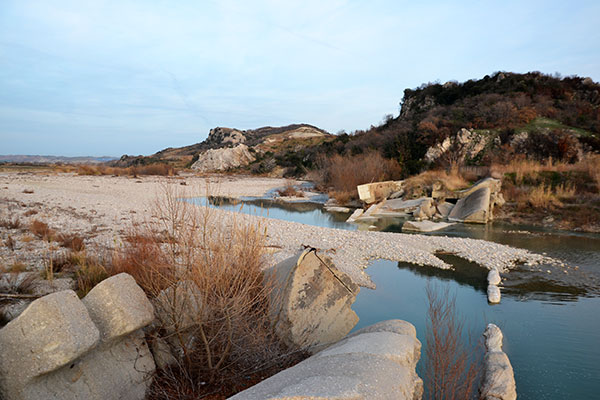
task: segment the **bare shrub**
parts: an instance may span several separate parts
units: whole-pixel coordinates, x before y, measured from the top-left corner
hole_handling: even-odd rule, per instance
[[[543,184],[532,189],[527,198],[527,200],[532,207],[537,208],[548,208],[556,206],[562,206],[562,204],[550,187]]]
[[[19,229],[22,225],[20,220],[18,217],[14,217],[11,219],[0,219],[0,227],[2,227],[8,229]]]
[[[127,167],[111,167],[104,165],[78,165],[76,170],[78,175],[87,175],[98,176],[103,175],[126,176],[150,175],[173,176],[177,174],[177,170],[173,166],[163,163],[148,164],[150,165]]]
[[[31,222],[29,228],[32,233],[39,238],[45,240],[50,241],[55,232],[45,223],[39,220],[35,219],[35,220]]]
[[[155,210],[158,220],[133,227],[122,247],[114,254],[110,274],[126,272],[133,276],[155,305],[159,323],[156,329],[149,334],[149,340],[166,344],[175,360],[171,365],[158,372],[150,394],[150,399],[175,398],[198,398],[214,390],[228,396],[245,386],[242,377],[255,376],[273,368],[277,371],[291,363],[293,351],[283,346],[274,334],[269,321],[270,296],[274,283],[264,279],[263,272],[265,231],[259,226],[252,226],[235,219],[217,220],[212,208],[200,208],[179,200],[175,189],[166,186],[164,197],[156,203]]]
[[[363,154],[342,156],[337,154],[329,158],[324,161],[325,177],[325,185],[331,188],[330,194],[340,202],[346,198],[355,199],[359,196],[356,189],[358,185],[380,181],[400,179],[401,175],[402,169],[399,163],[395,160],[384,158],[379,152],[373,151],[362,153]]]
[[[62,233],[57,236],[57,240],[61,246],[72,250],[78,252],[84,250],[85,246],[83,238],[82,238],[76,234],[68,234]]]
[[[465,179],[458,168],[453,168],[449,170],[442,169],[426,171],[418,175],[409,178],[404,181],[404,185],[405,197],[413,198],[431,195],[431,190],[434,184],[438,182],[442,183],[445,188],[449,190],[455,190],[465,188],[469,186],[469,182]]]
[[[482,353],[480,345],[473,344],[473,340],[466,340],[463,335],[464,323],[457,314],[456,309],[455,296],[451,296],[448,288],[442,289],[427,284],[426,293],[429,305],[427,314],[428,318],[426,340],[425,387],[426,398],[440,400],[469,399],[474,396],[478,380]]]
[[[304,192],[295,188],[293,180],[286,180],[284,188],[277,191],[277,192],[280,196],[287,197],[304,197]]]

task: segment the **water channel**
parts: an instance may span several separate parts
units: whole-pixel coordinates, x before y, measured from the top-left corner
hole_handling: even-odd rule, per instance
[[[456,296],[457,309],[466,322],[466,330],[479,337],[488,322],[496,323],[504,332],[504,350],[510,358],[515,374],[519,399],[596,399],[600,390],[600,235],[554,231],[495,222],[484,226],[457,224],[434,235],[457,236],[483,239],[526,249],[553,257],[565,262],[567,268],[543,265],[534,267],[519,266],[504,276],[501,304],[488,306],[486,295],[486,270],[452,255],[440,256],[455,267],[455,272],[382,260],[374,261],[366,270],[377,286],[376,290],[362,288],[353,307],[360,319],[356,329],[387,319],[397,318],[406,320],[415,325],[419,339],[425,345],[427,303],[425,288],[429,284],[440,290],[447,288]],[[220,199],[211,203],[204,199],[197,199],[199,203],[239,212],[331,228],[356,230],[366,228],[345,222],[349,214],[326,212],[321,204],[305,202],[288,204],[265,199],[244,198],[241,204]],[[380,221],[376,224],[379,230],[396,232],[401,230],[402,219]],[[417,369],[421,377],[425,354],[424,350]]]

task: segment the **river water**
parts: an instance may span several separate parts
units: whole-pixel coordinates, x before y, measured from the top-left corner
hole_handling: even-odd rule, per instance
[[[448,289],[456,298],[457,311],[465,319],[465,328],[475,337],[480,336],[488,322],[496,323],[504,333],[504,350],[510,358],[515,374],[519,399],[587,399],[600,398],[600,235],[552,231],[526,226],[518,226],[494,222],[485,226],[458,224],[434,235],[458,236],[489,240],[546,254],[565,262],[565,267],[545,265],[531,267],[519,266],[504,276],[501,304],[488,306],[486,294],[486,270],[457,257],[449,255],[439,256],[455,267],[455,271],[380,260],[374,261],[366,270],[377,286],[376,290],[362,288],[353,307],[360,319],[355,329],[388,319],[397,318],[409,321],[416,326],[418,337],[425,347],[427,303],[425,289],[429,284],[440,290]],[[353,230],[365,227],[344,223],[349,214],[326,212],[321,204],[305,203],[284,204],[264,199],[245,198],[243,206],[220,199],[210,205],[225,209],[324,227]],[[380,231],[400,231],[402,219],[380,220],[376,225]],[[421,376],[425,355],[424,350],[417,368]],[[206,199],[198,199],[198,203],[207,204]]]

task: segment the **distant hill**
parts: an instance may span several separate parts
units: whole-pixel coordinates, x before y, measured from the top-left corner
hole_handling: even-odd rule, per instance
[[[231,148],[241,145],[246,146],[253,160],[249,168],[256,172],[268,172],[278,165],[283,168],[291,167],[295,168],[298,163],[289,161],[301,154],[304,149],[315,148],[325,142],[334,140],[335,136],[330,134],[326,131],[308,124],[293,124],[288,126],[278,127],[264,127],[256,129],[243,130],[223,127],[218,127],[211,129],[206,140],[192,145],[176,148],[167,148],[149,156],[134,156],[124,155],[118,160],[111,163],[111,165],[122,167],[137,165],[144,165],[158,162],[171,164],[180,167],[190,167],[195,163],[206,153],[214,154],[215,150]],[[302,171],[293,171],[299,173]]]
[[[51,156],[39,155],[0,155],[0,162],[23,164],[55,164],[59,163],[66,164],[86,164],[103,163],[115,160],[118,158],[109,156],[97,157],[84,156],[78,157]]]

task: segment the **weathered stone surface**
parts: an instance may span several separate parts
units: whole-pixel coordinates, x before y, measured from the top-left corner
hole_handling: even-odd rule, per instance
[[[501,278],[499,273],[497,269],[493,269],[489,271],[487,277],[488,284],[493,285],[497,285],[501,283]]]
[[[364,210],[362,209],[356,209],[352,214],[347,220],[346,222],[349,223],[355,222],[364,212]]]
[[[457,203],[448,216],[448,221],[474,223],[487,223],[489,219],[490,197],[490,189],[487,187],[482,187],[463,198],[459,199]]]
[[[350,400],[361,399],[420,399],[423,392],[423,383],[416,373],[414,367],[420,354],[420,344],[414,336],[414,327],[408,328],[410,324],[391,321],[364,328],[364,333],[358,333],[333,346],[233,397],[236,400],[246,400],[271,399],[275,400],[328,399]],[[403,334],[386,331],[388,327],[393,330],[407,331],[411,334]]]
[[[49,374],[38,377],[25,387],[23,399],[100,400],[115,400],[144,399],[147,388],[150,384],[155,367],[154,361],[148,349],[142,332],[137,332],[114,342],[111,346],[100,346],[85,356]]]
[[[454,207],[455,205],[451,203],[445,201],[441,203],[436,205],[437,212],[439,213],[442,218],[447,218],[451,211]]]
[[[426,161],[433,162],[440,158],[444,154],[449,151],[456,153],[461,160],[472,159],[478,156],[480,152],[484,149],[489,142],[489,136],[462,128],[457,132],[455,136],[447,137],[444,141],[429,148],[424,157]]]
[[[221,171],[248,165],[251,162],[255,160],[255,158],[249,151],[246,145],[241,143],[234,147],[230,148],[211,149],[199,155],[198,160],[190,167],[202,172]]]
[[[415,367],[420,357],[421,343],[415,337],[408,335],[401,335],[391,332],[380,331],[378,332],[370,332],[350,337],[319,352],[315,357],[324,357],[343,354],[368,354],[375,355],[392,360],[403,365]]]
[[[51,294],[36,300],[17,318],[0,330],[0,356],[0,391],[7,400],[28,398],[23,395],[24,388],[33,378],[53,371],[76,360],[97,345],[99,341],[99,332],[89,315],[86,308],[74,292],[69,290]]]
[[[273,294],[274,312],[272,316],[277,334],[288,344],[303,347],[318,349],[322,346],[337,342],[349,332],[358,321],[358,317],[351,307],[360,288],[345,274],[337,269],[329,259],[313,250],[307,250],[298,255],[286,260],[272,268],[268,273],[274,275],[280,289]]]
[[[154,310],[152,305],[141,288],[136,283],[132,277],[124,272],[104,280],[92,289],[82,300],[96,326],[100,329],[102,340],[106,341],[129,334],[151,323],[154,319]]]
[[[495,285],[488,285],[487,292],[488,302],[491,304],[496,304],[500,303],[501,299],[501,293],[499,288]]]
[[[382,182],[378,182],[361,185],[357,186],[357,190],[359,195],[360,200],[361,200],[368,204],[374,203],[383,200],[387,198],[392,194],[401,190],[402,188],[402,181],[386,181]]]
[[[393,319],[391,320],[385,320],[369,326],[360,329],[348,335],[348,338],[359,335],[364,333],[381,332],[390,332],[395,333],[399,335],[407,335],[416,338],[416,330],[414,326],[410,323],[406,321],[397,319]]]
[[[120,274],[102,282],[91,291],[82,302],[72,290],[54,293],[36,300],[17,318],[0,330],[0,395],[4,400],[79,399],[105,400],[120,399],[143,400],[156,366],[140,329],[153,320],[153,309],[143,292],[128,274]]]
[[[423,220],[427,220],[433,217],[436,212],[436,209],[433,202],[433,199],[427,198],[421,202],[417,208],[413,213],[413,217],[418,221]]]
[[[484,372],[482,386],[480,390],[480,398],[486,400],[513,400],[517,398],[516,387],[513,370],[507,355],[502,350],[502,332],[495,324],[488,324],[484,336],[486,339],[486,346],[487,350],[484,362]]]
[[[325,209],[329,212],[348,213],[352,210],[351,209],[347,207],[337,206],[326,206]]]
[[[403,223],[402,230],[404,232],[429,232],[436,231],[447,228],[447,227],[455,224],[451,223],[439,222],[434,222],[427,220],[423,221],[407,221]]]

